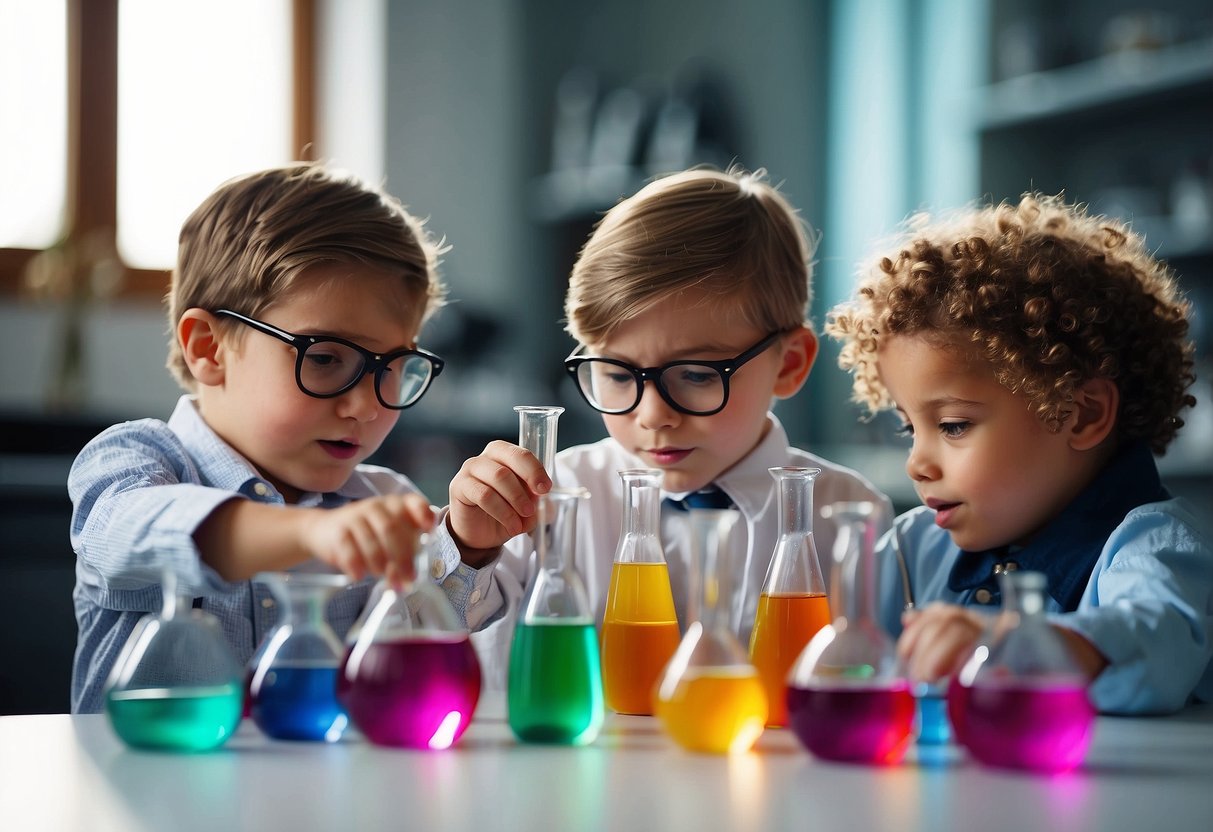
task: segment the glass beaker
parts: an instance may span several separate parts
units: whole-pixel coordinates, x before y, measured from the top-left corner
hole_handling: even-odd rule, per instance
[[[618,713],[651,715],[656,685],[681,639],[670,583],[668,567],[659,534],[661,471],[654,469],[627,469],[619,472],[623,486],[623,510],[621,535],[616,548],[605,608],[601,641],[604,688],[607,705]]]
[[[274,572],[258,574],[253,580],[268,585],[277,603],[280,615],[275,626],[266,636],[250,662],[249,701],[250,715],[264,733],[275,739],[336,742],[343,735],[349,719],[337,699],[336,688],[338,670],[343,658],[343,647],[325,618],[325,608],[332,595],[349,584],[347,575],[315,572]]]
[[[769,709],[768,726],[784,726],[787,722],[787,678],[792,666],[814,634],[830,622],[829,602],[813,538],[813,484],[821,469],[801,467],[777,467],[768,469],[776,484],[778,522],[780,533],[760,594],[749,646],[750,658],[762,678],[768,697]]]
[[[133,747],[185,751],[205,751],[222,745],[235,731],[241,721],[244,694],[241,668],[215,616],[193,607],[189,594],[178,594],[176,575],[166,570],[162,579],[163,608],[159,614],[146,616],[137,623],[113,667],[105,693],[106,711],[112,726],[121,739]]]
[[[976,649],[948,687],[948,712],[957,738],[981,763],[1050,773],[1071,770],[1082,763],[1092,737],[1095,712],[1087,697],[1088,682],[1077,666],[1063,638],[1053,630],[1044,613],[1046,578],[1041,572],[1011,571],[1001,574],[1002,612],[992,620]]]
[[[763,731],[768,714],[767,698],[761,681],[729,623],[728,610],[732,597],[728,539],[741,514],[732,509],[689,509],[694,557],[691,572],[690,614],[693,620],[662,676],[657,690],[656,713],[667,733],[682,747],[694,751],[717,753],[743,752],[750,749]]]
[[[548,475],[554,479],[554,459],[557,447],[557,428],[559,416],[564,412],[564,408],[557,406],[515,406],[514,410],[519,414],[519,446],[531,452],[542,464]]]
[[[416,561],[416,577],[400,591],[381,580],[372,592],[372,600],[347,638],[348,649],[337,682],[337,696],[357,728],[373,743],[386,746],[441,750],[456,742],[469,725],[481,691],[481,668],[467,632],[445,595],[430,577],[432,537],[423,533]]]
[[[580,502],[590,497],[588,490],[580,489],[554,489],[539,499],[539,528],[545,530],[538,538],[538,571],[525,596],[514,631],[508,669],[508,722],[515,735],[522,741],[584,745],[596,739],[604,718],[601,666],[596,632],[586,589],[575,568],[577,508]]]
[[[885,764],[899,762],[912,739],[916,706],[909,685],[897,661],[894,642],[879,624],[875,614],[875,545],[877,508],[870,502],[852,502],[827,505],[821,515],[838,519],[838,527],[831,578],[831,605],[836,614],[833,622],[820,630],[810,641],[791,670],[787,696],[789,723],[804,746],[814,755],[828,760]]]

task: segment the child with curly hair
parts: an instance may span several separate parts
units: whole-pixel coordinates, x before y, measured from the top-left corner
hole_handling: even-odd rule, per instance
[[[1030,193],[1018,203],[981,208],[948,218],[914,217],[889,255],[879,256],[863,271],[854,300],[833,309],[825,331],[843,342],[839,365],[853,373],[853,397],[872,413],[895,408],[912,440],[906,469],[924,505],[902,515],[882,545],[890,551],[898,537],[915,599],[935,602],[903,614],[900,580],[885,580],[882,609],[912,678],[935,683],[955,672],[976,644],[988,617],[979,610],[999,605],[998,575],[1013,569],[1043,572],[1048,580],[1047,612],[1091,682],[1091,700],[1102,712],[1164,712],[1213,697],[1213,536],[1190,502],[1172,496],[1161,482],[1152,452],[1161,455],[1184,423],[1178,413],[1196,402],[1186,391],[1194,379],[1187,306],[1167,265],[1151,257],[1142,238],[1118,221],[1091,215],[1059,198]]]

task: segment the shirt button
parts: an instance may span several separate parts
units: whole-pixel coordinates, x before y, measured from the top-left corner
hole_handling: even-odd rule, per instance
[[[478,588],[470,594],[469,599],[469,603],[474,604],[480,600],[481,596],[481,592]]]
[[[259,496],[264,497],[269,495],[270,489],[268,485],[262,482],[258,482],[254,484],[253,489],[254,493]]]
[[[439,560],[434,560],[430,566],[430,575],[434,580],[438,580],[442,578],[445,571],[445,568],[443,562]]]
[[[262,598],[261,605],[266,609],[273,609],[275,601],[271,598]]]
[[[975,600],[981,604],[988,604],[991,602],[993,595],[987,588],[979,588],[975,594]]]

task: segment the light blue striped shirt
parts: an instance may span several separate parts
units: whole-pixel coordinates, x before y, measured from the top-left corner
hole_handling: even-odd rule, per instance
[[[277,618],[276,605],[267,587],[253,582],[229,583],[202,561],[192,535],[217,506],[233,498],[285,506],[283,496],[243,458],[208,428],[189,396],[182,396],[167,424],[149,418],[116,425],[101,433],[80,452],[69,474],[68,489],[73,505],[71,542],[77,557],[74,603],[79,632],[72,677],[72,710],[79,714],[102,709],[104,688],[114,662],[141,616],[161,610],[160,574],[167,567],[176,573],[180,591],[195,597],[195,603],[218,618],[239,662],[246,663]],[[336,492],[305,494],[297,505],[330,508],[375,495],[419,491],[407,477],[385,468],[360,464],[345,485]],[[327,608],[328,621],[342,639],[361,611],[374,582],[368,579],[337,593]]]

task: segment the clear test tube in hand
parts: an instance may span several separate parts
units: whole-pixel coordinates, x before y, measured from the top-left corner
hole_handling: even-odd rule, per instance
[[[554,459],[557,447],[557,426],[559,417],[564,411],[564,407],[554,406],[517,406],[513,408],[519,415],[519,445],[533,454],[539,459],[550,477],[554,478]]]

